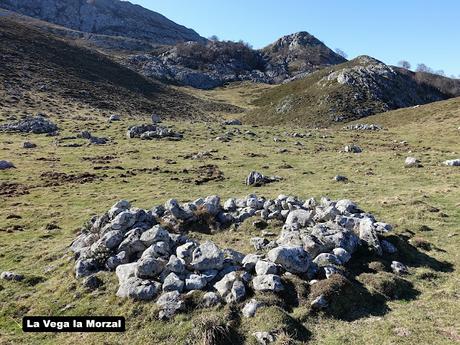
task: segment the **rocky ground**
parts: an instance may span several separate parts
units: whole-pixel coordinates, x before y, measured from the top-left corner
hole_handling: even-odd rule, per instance
[[[98,113],[82,116],[78,108],[63,109],[60,114],[44,114],[58,129],[48,123],[51,135],[26,132],[0,132],[1,158],[14,166],[0,171],[0,271],[4,273],[0,282],[0,340],[6,344],[49,343],[72,344],[79,340],[89,344],[108,343],[255,343],[259,342],[330,344],[354,343],[450,344],[460,340],[458,320],[459,310],[458,239],[460,173],[457,166],[446,166],[443,162],[460,158],[458,143],[459,99],[454,99],[412,109],[404,109],[366,118],[369,130],[363,129],[362,122],[325,130],[312,130],[299,127],[272,127],[167,121],[155,126],[155,134],[148,140],[127,136],[128,129],[135,125],[151,123],[150,118],[135,119],[122,114],[112,121]],[[159,205],[167,205],[167,213],[144,219],[148,230],[160,221],[168,247],[156,238],[158,228],[139,238],[139,252],[129,261],[135,263],[134,274],[110,271],[106,266],[108,257],[103,255],[97,274],[76,278],[76,263],[85,256],[77,256],[69,248],[82,231],[94,227],[94,216],[113,210],[109,224],[113,232],[114,216],[131,207],[124,203],[112,208],[122,198],[132,205],[148,211]],[[323,195],[335,200],[350,199],[366,214],[391,225],[393,232],[358,239],[359,247],[343,242],[323,251],[334,255],[302,254],[307,267],[320,267],[316,276],[309,276],[290,261],[280,260],[280,247],[294,244],[281,241],[288,229],[309,235],[312,223],[328,224],[328,216],[360,215],[357,210],[341,210],[341,204],[324,204]],[[123,334],[43,334],[25,335],[20,328],[21,316],[42,315],[124,315],[127,319],[127,332]],[[206,196],[220,195],[222,210],[229,214],[227,226],[220,226],[193,208],[204,204],[218,205]],[[150,271],[139,274],[139,261],[153,262],[164,249],[162,256],[168,259],[168,270],[150,278]],[[256,267],[245,267],[240,255],[222,257],[225,248],[244,254],[257,254],[262,262]],[[281,179],[258,187],[245,183],[252,170]],[[288,215],[296,209],[321,215],[324,206],[332,206],[322,220],[319,215],[303,223],[300,216],[288,221]],[[179,247],[187,243],[193,249],[190,263]],[[15,121],[9,112],[2,111],[0,126]],[[384,240],[396,247],[397,253],[388,254],[381,247]],[[158,138],[159,133],[177,133],[182,139]],[[218,278],[205,280],[207,269],[217,271]],[[283,204],[279,194],[299,197]],[[315,197],[320,210],[304,202]],[[180,307],[173,315],[169,314],[171,301]],[[354,254],[346,261],[339,247]],[[407,157],[412,157],[419,163],[406,167]],[[222,272],[229,262],[238,269]],[[224,90],[205,97],[224,97]],[[264,181],[256,173],[249,181]],[[200,293],[188,293],[205,283]],[[235,208],[225,200],[235,197]],[[104,144],[90,138],[106,138]],[[147,245],[154,247],[145,255]],[[358,230],[354,236],[363,237]]]

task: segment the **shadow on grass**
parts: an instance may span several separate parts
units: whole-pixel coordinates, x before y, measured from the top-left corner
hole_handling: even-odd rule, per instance
[[[440,272],[452,272],[454,267],[451,263],[435,259],[410,244],[407,237],[391,235],[385,238],[397,247],[398,252],[392,255],[378,256],[361,247],[353,256],[344,269],[344,275],[334,274],[328,279],[322,279],[307,288],[308,292],[305,291],[305,286],[299,287],[299,282],[288,279],[285,283],[286,289],[281,296],[286,305],[286,311],[305,304],[309,309],[309,313],[314,314],[318,312],[309,306],[317,298],[322,296],[328,301],[328,306],[322,311],[335,318],[347,321],[352,321],[363,317],[384,315],[390,310],[387,303],[391,300],[401,300],[408,301],[416,299],[420,293],[406,277],[394,274],[391,270],[391,261],[400,261],[410,267],[423,267]]]

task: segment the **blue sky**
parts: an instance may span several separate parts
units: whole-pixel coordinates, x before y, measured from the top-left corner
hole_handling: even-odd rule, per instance
[[[424,63],[435,70],[443,70],[449,75],[460,75],[460,0],[387,0],[383,1],[361,0],[330,0],[326,1],[296,0],[163,0],[131,0],[135,3],[160,13],[179,24],[192,28],[205,38],[215,34],[221,39],[248,41],[256,48],[262,47],[284,35],[300,31],[307,31],[321,40],[332,49],[339,48],[346,52],[350,58],[365,54],[372,56],[390,64],[395,64],[402,59],[408,60],[414,68],[418,63]]]

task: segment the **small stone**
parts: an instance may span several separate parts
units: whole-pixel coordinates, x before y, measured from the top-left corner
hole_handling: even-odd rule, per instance
[[[358,146],[354,144],[350,145],[345,146],[344,150],[345,152],[354,153],[361,153],[362,151],[362,149]]]
[[[16,168],[12,162],[4,160],[0,160],[0,170],[3,170],[12,169]]]
[[[405,160],[405,167],[409,168],[416,167],[421,167],[421,162],[417,159],[414,157],[407,157]]]
[[[261,345],[267,345],[272,343],[276,340],[274,335],[268,332],[256,332],[252,334],[256,339],[257,343]]]
[[[281,279],[278,275],[268,274],[266,275],[259,275],[255,277],[254,278],[252,282],[253,284],[254,290],[259,291],[264,291],[279,292],[285,289],[282,283]]]
[[[452,160],[447,160],[443,162],[444,165],[449,166],[460,166],[460,159],[454,159]]]
[[[327,308],[328,304],[327,300],[325,299],[324,295],[320,295],[312,301],[310,305],[311,305],[312,308],[318,310]]]
[[[185,289],[188,290],[201,290],[207,286],[208,280],[206,276],[204,275],[191,274],[185,281]]]
[[[333,179],[334,181],[339,182],[347,182],[348,180],[348,178],[342,175],[336,175]]]
[[[333,253],[338,259],[341,263],[342,265],[347,263],[351,258],[351,254],[346,251],[345,249],[341,248],[335,248],[333,251]]]
[[[204,307],[210,307],[218,305],[221,303],[221,298],[217,293],[213,292],[208,292],[203,296],[202,301],[202,303]]]
[[[213,269],[221,269],[223,265],[224,257],[223,251],[220,250],[214,243],[210,241],[206,241],[206,242],[197,247],[193,252],[192,257],[193,259],[191,265],[197,270],[201,271]]]
[[[255,266],[255,270],[257,275],[276,274],[278,274],[278,266],[273,263],[268,261],[262,260],[258,260]]]
[[[397,261],[392,261],[391,266],[391,268],[395,274],[401,275],[408,274],[409,272],[407,266]]]
[[[255,299],[251,299],[250,301],[245,304],[242,310],[242,312],[243,316],[247,318],[254,317],[254,316],[256,313],[257,309],[258,309],[263,306],[263,303],[260,302]]]
[[[103,281],[98,277],[94,275],[93,275],[86,277],[83,281],[83,286],[88,290],[92,291],[97,289],[103,285]]]
[[[163,291],[177,291],[182,292],[182,291],[184,287],[184,282],[180,279],[178,275],[173,272],[172,272],[164,279],[163,284]]]
[[[287,271],[293,273],[303,273],[307,272],[310,263],[310,259],[308,253],[300,246],[280,246],[269,251],[267,255],[268,259],[273,262],[280,265]]]
[[[13,281],[20,281],[24,279],[24,275],[13,272],[7,271],[5,271],[0,274],[0,279],[4,280]]]
[[[37,146],[37,145],[31,142],[27,141],[23,143],[23,148],[28,149],[36,148]]]

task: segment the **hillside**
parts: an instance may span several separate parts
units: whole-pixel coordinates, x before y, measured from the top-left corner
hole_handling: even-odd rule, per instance
[[[87,33],[110,36],[121,36],[157,44],[173,44],[188,41],[206,41],[193,30],[175,23],[158,13],[146,9],[138,5],[134,5],[127,1],[111,0],[16,0],[0,0],[0,7],[8,10],[63,26],[67,28]]]
[[[365,117],[373,114],[390,110],[428,103],[458,96],[460,81],[433,75],[416,73],[389,66],[375,59],[365,56],[361,56],[351,61],[315,72],[302,79],[281,85],[267,91],[258,99],[253,102],[256,109],[251,111],[245,116],[245,120],[250,123],[279,124],[296,124],[311,126],[324,126],[337,122],[342,122]]]
[[[167,87],[156,81],[149,80],[96,52],[70,44],[63,40],[3,17],[0,23],[0,48],[1,52],[0,75],[1,110],[10,113],[13,107],[23,110],[28,109],[32,112],[42,112],[54,111],[59,113],[59,102],[75,103],[103,111],[120,113],[130,115],[144,115],[156,112],[165,117],[188,118],[204,118],[214,111],[239,111],[236,107],[228,106],[224,104],[203,101]]]

